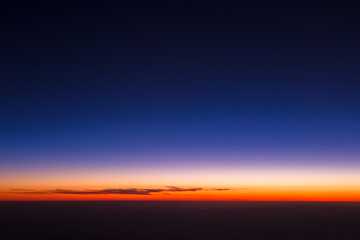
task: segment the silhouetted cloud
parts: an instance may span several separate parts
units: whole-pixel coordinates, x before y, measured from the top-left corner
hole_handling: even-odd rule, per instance
[[[204,189],[202,188],[182,188],[171,186],[167,186],[169,189],[165,191],[170,192],[177,192],[192,191],[200,191]]]
[[[232,189],[224,188],[216,188],[211,190],[220,191],[227,191]]]
[[[83,195],[90,194],[124,194],[143,195],[149,195],[154,192],[160,192],[164,190],[158,189],[138,189],[130,188],[128,189],[113,189],[93,190],[87,190],[83,191],[79,190],[56,189],[56,190],[49,191],[49,193],[70,194],[85,194]]]
[[[183,188],[172,186],[168,186],[165,188],[144,189],[134,188],[113,188],[97,190],[79,190],[59,189],[42,191],[38,191],[29,189],[10,189],[12,193],[25,194],[71,194],[78,195],[99,194],[117,194],[128,195],[126,194],[135,195],[150,195],[153,193],[158,193],[181,192],[189,192],[202,191],[207,189],[199,188]],[[229,190],[231,189],[212,189],[219,191]]]

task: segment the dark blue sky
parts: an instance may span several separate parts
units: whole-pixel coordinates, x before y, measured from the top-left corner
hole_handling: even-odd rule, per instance
[[[167,156],[235,153],[266,156],[270,154],[338,156],[338,160],[356,163],[359,152],[360,121],[359,22],[358,5],[325,1],[311,4],[267,1],[197,2],[170,1],[161,3],[135,1],[131,3],[53,3],[13,2],[4,6],[1,15],[1,25],[0,148],[1,163],[5,165],[37,164],[78,160],[79,164],[85,164],[89,161],[106,161],[110,156],[163,155]],[[133,158],[118,161],[137,161]]]

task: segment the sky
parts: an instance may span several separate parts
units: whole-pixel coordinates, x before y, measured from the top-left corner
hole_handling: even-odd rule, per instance
[[[146,1],[116,2],[54,2],[38,3],[23,1],[13,1],[4,5],[1,10],[0,133],[0,200],[226,200],[277,201],[360,201],[360,98],[359,45],[360,39],[358,5],[343,2],[323,1],[309,3],[288,1],[179,1],[153,2]]]

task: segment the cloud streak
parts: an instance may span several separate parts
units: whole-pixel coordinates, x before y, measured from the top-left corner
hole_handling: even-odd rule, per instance
[[[97,194],[95,195],[107,194],[132,195],[151,195],[154,193],[160,193],[183,192],[193,192],[207,190],[202,188],[183,188],[172,186],[168,186],[165,188],[147,188],[143,189],[137,188],[112,188],[97,190],[79,190],[59,189],[42,191],[38,191],[29,189],[11,189],[12,193],[21,194],[64,194],[83,195]],[[231,190],[229,189],[212,189],[218,191]]]

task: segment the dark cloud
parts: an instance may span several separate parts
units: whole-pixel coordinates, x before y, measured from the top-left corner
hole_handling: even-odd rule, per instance
[[[204,189],[202,188],[182,188],[171,186],[167,186],[169,189],[165,191],[170,192],[177,192],[192,191],[200,191]]]
[[[57,189],[55,190],[49,191],[49,193],[68,194],[85,194],[83,195],[90,194],[124,194],[143,195],[149,195],[154,192],[160,192],[164,190],[158,189],[138,189],[130,188],[128,189],[113,189],[93,190],[85,190],[85,191],[61,189]]]
[[[216,188],[211,190],[220,191],[227,191],[232,189],[224,188]]]
[[[168,194],[170,192],[189,192],[202,191],[207,189],[199,188],[183,188],[172,186],[168,186],[165,188],[144,189],[132,188],[125,188],[127,189],[122,188],[94,190],[79,190],[59,189],[43,191],[39,191],[28,189],[10,189],[13,193],[24,194],[75,194],[79,195],[98,194],[120,194],[127,195],[125,194],[136,195],[150,195],[153,193],[164,193]],[[214,189],[219,191],[226,190],[230,190],[228,189]]]

